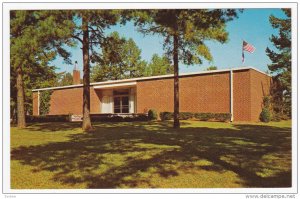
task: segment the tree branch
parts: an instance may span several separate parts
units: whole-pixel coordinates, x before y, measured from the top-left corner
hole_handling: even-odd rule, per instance
[[[73,35],[72,34],[72,38],[74,38],[78,40],[83,44],[83,40],[77,36]]]

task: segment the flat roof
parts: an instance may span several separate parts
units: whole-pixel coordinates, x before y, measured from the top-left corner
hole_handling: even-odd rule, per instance
[[[113,84],[121,84],[127,82],[133,82],[145,80],[158,79],[165,78],[169,78],[175,76],[172,74],[167,74],[169,75],[164,75],[145,77],[136,78],[117,80],[112,80],[100,82],[96,82],[90,83],[90,86],[106,85]],[[271,77],[270,75],[255,68],[251,66],[246,66],[248,67],[240,67],[228,69],[224,69],[205,71],[193,72],[189,73],[185,73],[179,74],[179,77],[182,77],[194,75],[199,75],[204,74],[215,73],[228,72],[232,70],[232,71],[247,70],[252,69],[258,72]],[[83,84],[78,84],[76,85],[72,85],[56,87],[51,87],[36,89],[31,90],[34,92],[36,91],[53,90],[69,88],[83,87]]]

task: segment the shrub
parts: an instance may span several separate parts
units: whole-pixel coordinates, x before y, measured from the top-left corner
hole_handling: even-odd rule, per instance
[[[192,119],[194,117],[194,113],[188,112],[180,112],[179,115],[179,119],[181,120],[185,120]]]
[[[271,97],[269,96],[264,96],[263,99],[263,106],[266,108],[270,109],[271,107]]]
[[[212,119],[213,117],[213,113],[196,113],[195,116],[195,118],[200,120],[201,121],[207,121]]]
[[[168,120],[172,120],[173,118],[173,113],[171,112],[161,112],[160,115],[161,120],[163,121]]]
[[[263,108],[261,113],[260,114],[260,121],[265,122],[269,122],[271,120],[271,116],[270,112],[268,108]]]
[[[271,122],[272,121],[277,122],[281,121],[282,118],[280,114],[276,113],[274,114],[272,114]]]
[[[150,109],[148,112],[148,116],[149,120],[157,120],[158,116],[157,112],[153,109]]]
[[[40,116],[26,116],[26,122],[55,122],[68,122],[69,120],[69,115],[42,115]]]
[[[260,121],[264,122],[268,122],[272,120],[278,121],[279,119],[280,121],[279,116],[276,116],[276,118],[273,118],[274,116],[273,112],[272,114],[271,98],[270,96],[264,96],[263,99],[263,108],[261,113],[260,114]]]
[[[218,121],[225,122],[229,122],[231,118],[231,114],[229,113],[215,113],[214,115],[214,119]]]
[[[40,92],[40,107],[39,109],[40,113],[38,114],[43,115],[47,115],[49,113],[50,109],[50,103],[52,92],[53,91],[47,90],[46,91]]]
[[[201,121],[218,121],[225,122],[230,121],[231,118],[231,114],[229,113],[198,113],[184,112],[180,112],[179,115],[179,119],[182,120],[186,120],[194,118]],[[168,120],[172,120],[173,118],[173,113],[171,112],[161,112],[160,115],[161,120],[163,121]]]
[[[91,114],[91,118],[92,122],[124,122],[141,121],[146,121],[148,120],[148,116],[145,114],[139,114],[125,115],[119,114],[121,115],[107,114]]]

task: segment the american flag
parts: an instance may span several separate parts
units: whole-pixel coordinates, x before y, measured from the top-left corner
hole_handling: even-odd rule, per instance
[[[253,53],[255,51],[255,47],[254,46],[250,44],[245,41],[243,41],[243,51],[247,51],[251,53]]]
[[[255,51],[255,47],[254,46],[250,44],[245,41],[243,41],[243,45],[242,56],[242,60],[243,64],[245,60],[244,57],[244,51],[246,51],[252,53]]]

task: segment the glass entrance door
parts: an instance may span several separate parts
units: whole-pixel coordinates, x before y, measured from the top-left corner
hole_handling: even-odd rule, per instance
[[[114,113],[129,113],[129,96],[115,96],[114,99]]]

